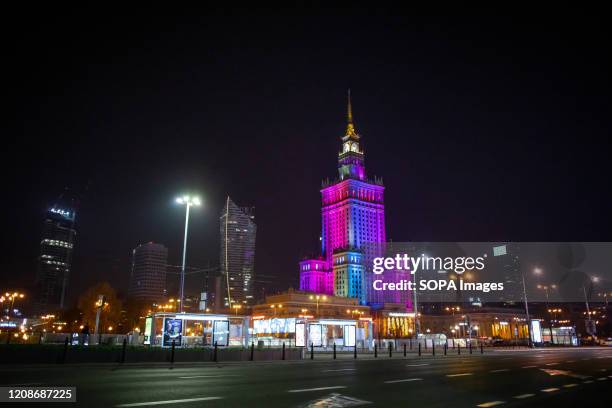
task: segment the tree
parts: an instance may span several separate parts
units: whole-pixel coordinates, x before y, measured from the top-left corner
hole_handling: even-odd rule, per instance
[[[103,294],[105,303],[100,314],[99,329],[100,333],[108,332],[116,329],[121,318],[122,303],[118,298],[115,290],[106,281],[95,285],[86,290],[79,298],[78,305],[83,314],[83,324],[88,326],[93,334],[98,306],[98,296]]]

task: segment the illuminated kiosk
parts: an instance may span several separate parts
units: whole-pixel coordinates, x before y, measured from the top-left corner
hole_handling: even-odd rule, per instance
[[[312,346],[331,350],[335,343],[337,351],[348,350],[352,351],[355,346],[359,348],[372,348],[373,325],[369,307],[360,305],[358,299],[318,294],[310,292],[296,291],[290,288],[288,291],[277,295],[267,296],[264,304],[254,305],[253,310],[251,333],[251,340],[259,347],[280,346],[283,342],[286,346],[305,347]]]
[[[249,325],[250,318],[247,316],[219,314],[189,313],[164,313],[154,313],[146,317],[144,337],[144,344],[153,346],[170,347],[174,341],[176,347],[212,347],[216,343],[218,347],[237,346],[245,346],[249,344]]]

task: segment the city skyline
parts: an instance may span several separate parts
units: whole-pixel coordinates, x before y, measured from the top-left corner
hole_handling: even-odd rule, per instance
[[[589,240],[610,241],[608,204],[605,111],[610,102],[600,86],[609,71],[589,33],[598,31],[597,23],[571,40],[589,39],[580,51],[565,47],[567,38],[550,39],[536,22],[526,22],[520,36],[506,29],[511,23],[503,18],[494,22],[478,21],[472,26],[451,21],[407,26],[391,22],[387,31],[383,24],[371,21],[351,35],[323,22],[318,33],[310,33],[308,20],[299,20],[284,41],[273,36],[278,20],[241,42],[248,23],[224,37],[206,36],[220,26],[177,21],[177,34],[143,40],[164,59],[141,50],[106,63],[111,43],[141,44],[143,37],[132,31],[133,22],[116,21],[117,31],[108,38],[100,26],[82,27],[83,38],[65,38],[64,32],[21,38],[17,55],[33,64],[19,80],[31,100],[18,95],[19,113],[13,119],[20,136],[9,147],[22,169],[7,187],[7,195],[20,199],[3,201],[4,213],[20,215],[7,221],[7,255],[0,269],[4,283],[20,288],[35,278],[41,220],[59,192],[67,186],[82,198],[77,227],[80,236],[73,263],[69,299],[100,280],[109,280],[117,289],[128,287],[131,249],[140,242],[162,242],[169,248],[169,264],[180,264],[182,212],[171,202],[175,194],[190,190],[202,194],[205,204],[191,226],[188,266],[201,267],[216,259],[217,219],[226,195],[255,206],[258,214],[257,267],[277,277],[279,288],[298,285],[295,262],[317,247],[320,226],[318,193],[320,180],[333,173],[337,139],[343,128],[345,88],[351,87],[360,130],[368,137],[368,163],[393,188],[386,197],[388,238],[398,241],[419,240]],[[204,57],[210,50],[223,50],[216,66]],[[259,43],[274,42],[278,51],[258,52]],[[74,71],[81,80],[87,71],[98,80],[84,84],[72,78]],[[255,54],[260,62],[248,68],[239,64]],[[81,58],[76,58],[85,38],[91,46]],[[297,69],[292,77],[279,67],[281,62]],[[283,211],[287,198],[295,197],[290,211]],[[323,68],[308,63],[306,55],[321,62]],[[323,41],[332,45],[331,49],[313,47]],[[156,29],[142,23],[142,34]],[[308,48],[305,53],[292,46],[294,42]],[[547,44],[548,54],[541,55],[538,47]],[[345,53],[336,52],[337,44],[343,44]],[[478,33],[489,28],[488,39]],[[365,52],[375,57],[363,62]],[[40,63],[30,55],[43,55]],[[588,69],[577,61],[589,61]]]

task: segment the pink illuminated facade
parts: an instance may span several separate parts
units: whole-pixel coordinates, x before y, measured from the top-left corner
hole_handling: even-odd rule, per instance
[[[339,178],[332,182],[324,182],[322,190],[322,210],[321,259],[307,259],[300,262],[300,290],[339,296],[358,298],[361,304],[390,302],[402,304],[407,295],[381,293],[371,289],[372,274],[367,271],[366,266],[372,264],[372,258],[382,255],[386,240],[384,206],[384,187],[381,178],[367,179],[364,162],[364,154],[360,144],[360,135],[356,133],[353,122],[350,95],[349,93],[347,126],[338,157],[338,166]]]

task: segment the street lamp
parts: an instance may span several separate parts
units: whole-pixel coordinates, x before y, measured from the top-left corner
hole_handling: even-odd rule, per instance
[[[188,195],[184,195],[184,196],[176,198],[175,202],[181,205],[185,205],[186,211],[185,220],[184,241],[183,248],[182,265],[180,279],[179,307],[179,312],[182,313],[183,312],[184,288],[185,274],[186,256],[187,244],[188,230],[189,214],[191,206],[200,206],[201,204],[199,197],[191,197]]]
[[[233,306],[232,304],[232,308],[235,310],[235,314],[237,317],[238,310],[242,308],[242,305],[238,304],[234,304]]]
[[[26,296],[22,293],[16,292],[11,293],[7,292],[4,294],[5,295],[0,297],[0,303],[2,303],[5,301],[10,301],[11,305],[8,311],[7,317],[11,317],[9,316],[13,313],[15,300],[22,299]]]
[[[310,295],[310,300],[316,299],[316,308],[317,316],[319,313],[319,300],[322,299],[322,300],[326,300],[327,298],[324,294],[323,296],[319,295],[314,295],[316,296]]]
[[[525,281],[525,277],[523,272],[521,269],[521,274],[523,290],[524,303],[527,321],[527,325],[528,343],[529,347],[533,347],[533,344],[531,336],[531,322],[529,312],[527,295]],[[533,268],[533,273],[537,275],[541,275],[543,271],[540,267]]]
[[[548,312],[548,322],[550,335],[551,339],[551,343],[554,345],[554,341],[552,327],[552,322],[550,318],[550,315],[551,311],[549,308],[549,289],[555,289],[558,287],[557,286],[553,284],[549,286],[547,285],[543,285],[537,284],[537,288],[545,291],[546,301],[546,308]]]

